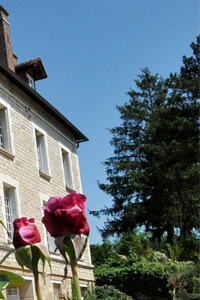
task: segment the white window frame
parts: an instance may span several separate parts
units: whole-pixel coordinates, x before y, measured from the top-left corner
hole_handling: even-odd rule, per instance
[[[4,184],[4,190],[3,188],[4,198],[4,205],[6,222],[5,224],[10,236],[8,236],[8,241],[11,242],[13,237],[14,230],[13,226],[13,222],[17,217],[18,215],[17,210],[16,195],[15,188],[8,186]]]
[[[51,281],[53,284],[53,294],[54,300],[59,300],[60,299],[59,296],[61,293],[61,282],[59,281],[55,282],[57,281],[52,280]],[[55,294],[55,290],[59,291],[58,292],[58,295]]]
[[[10,158],[14,158],[12,140],[11,125],[10,110],[10,106],[1,99],[0,100],[0,152],[10,157]]]
[[[88,293],[88,286],[85,284],[79,284],[81,292],[81,299],[84,300],[84,294],[85,292]]]
[[[11,214],[11,219],[9,223],[11,223],[11,228],[9,225],[8,232],[12,233],[11,234],[12,237],[13,233],[13,226],[12,221],[13,223],[14,219],[19,217],[20,215],[20,202],[18,193],[19,183],[19,182],[11,178],[10,176],[0,173],[0,195],[2,199],[2,207],[3,221],[6,227],[8,227],[8,221],[9,221],[6,215],[6,211],[5,190],[11,191],[10,192],[10,200],[11,210],[10,208]],[[6,240],[10,243],[12,239],[13,238],[10,238],[5,229]]]
[[[31,286],[32,284],[33,299],[36,299],[36,296],[34,286],[34,278],[32,276],[28,276],[23,274],[18,274],[26,280],[24,281],[30,281]],[[20,289],[24,287],[23,286],[19,288],[19,292],[20,294]]]
[[[31,88],[35,89],[35,82],[32,76],[28,73],[26,73],[27,83]]]
[[[34,125],[33,127],[34,129],[34,133],[35,149],[37,160],[37,167],[39,171],[39,174],[45,177],[50,180],[51,176],[50,177],[50,172],[48,156],[48,146],[47,141],[46,134],[43,130],[38,127]],[[39,143],[39,144],[36,143],[40,142]]]
[[[63,181],[65,188],[65,189],[74,191],[74,181],[72,168],[71,153],[70,149],[67,148],[67,147],[60,144],[59,143],[60,149],[61,159],[62,165],[63,177]]]
[[[20,300],[20,296],[19,289],[17,286],[16,288],[6,289],[6,299],[9,300]],[[9,294],[10,291],[11,293],[14,292],[14,294]]]
[[[56,248],[55,242],[54,242],[55,240],[46,229],[44,225],[43,225],[45,236],[46,244],[48,249],[50,253],[54,253],[54,252]],[[49,201],[50,196],[46,194],[44,194],[40,192],[39,195],[41,202],[41,207],[47,205],[48,199]],[[42,215],[44,215],[43,210],[42,211]]]
[[[51,236],[49,232],[46,230],[46,235],[47,247],[50,253],[54,253],[56,248],[55,241],[54,243],[55,239],[55,238]]]

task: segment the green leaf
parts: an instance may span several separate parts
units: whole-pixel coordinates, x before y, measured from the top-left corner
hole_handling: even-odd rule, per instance
[[[44,272],[45,262],[46,261],[47,261],[49,265],[51,272],[52,272],[51,264],[49,254],[49,252],[45,244],[40,242],[41,243],[34,244],[35,247],[39,247],[38,248],[40,251],[40,259],[42,260],[43,264],[43,270]]]
[[[71,239],[72,242],[74,247],[75,255],[77,262],[80,259],[84,252],[87,245],[88,237],[86,235],[80,234],[82,235],[70,235]]]
[[[32,255],[31,246],[29,245],[21,247],[17,249],[16,249],[15,253],[16,259],[19,265],[23,268],[23,266],[25,266],[29,269],[32,270]]]
[[[65,261],[66,265],[65,269],[64,270],[64,278],[68,277],[67,276],[67,272],[68,258],[67,258],[65,250],[63,246],[63,241],[65,237],[66,236],[59,236],[61,237],[57,237],[55,240],[55,243],[57,247],[57,248],[60,252],[60,253],[63,257]]]
[[[5,274],[1,274],[0,277],[0,291],[4,290],[8,285],[9,284],[9,280],[7,276]]]
[[[76,258],[75,251],[70,235],[66,235],[63,240],[63,246],[64,250],[68,255],[70,259],[70,263],[74,265],[76,262]]]
[[[43,269],[43,273],[44,275],[45,261],[46,263],[46,259],[48,263],[51,271],[52,271],[49,257],[47,248],[46,248],[45,244],[41,243],[36,243],[38,244],[24,246],[17,249],[15,253],[16,259],[18,263],[22,268],[25,266],[34,272],[38,272],[37,269],[38,263],[41,258],[42,261]]]
[[[56,238],[55,242],[61,254],[67,262],[67,258],[65,253],[67,253],[70,259],[70,264],[74,266],[81,257],[86,247],[88,238],[87,237],[87,236],[82,234],[80,235],[73,234],[71,235],[67,235]]]
[[[1,276],[6,276],[9,282],[9,284],[8,284],[7,288],[14,288],[18,287],[23,286],[25,282],[24,278],[11,272],[2,270],[0,272],[0,279],[1,281]]]
[[[47,261],[49,265],[51,271],[52,273],[52,270],[50,260],[49,253],[47,248],[45,244],[43,243],[37,243],[31,246],[32,250],[32,254],[33,258],[32,262],[33,263],[35,264],[38,263],[39,259],[41,259],[43,268],[43,273],[44,275],[45,262]],[[37,257],[36,260],[34,258]]]

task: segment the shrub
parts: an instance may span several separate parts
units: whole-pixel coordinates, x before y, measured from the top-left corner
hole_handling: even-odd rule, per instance
[[[112,286],[109,286],[106,285],[102,286],[96,286],[94,290],[90,292],[88,297],[87,300],[133,300],[131,297],[121,292],[117,289]]]
[[[156,261],[154,256],[151,261],[143,257],[140,257],[133,254],[125,260],[110,258],[107,263],[100,266],[95,269],[96,282],[98,286],[102,286],[108,284],[113,286],[123,292],[137,299],[138,295],[141,294],[150,297],[171,299],[170,293],[172,294],[174,288],[172,283],[175,278],[179,278],[184,284],[180,288],[176,287],[176,296],[185,294],[192,295],[192,294],[196,295],[197,287],[199,283],[199,277],[198,272],[194,263],[182,262],[175,262],[169,259],[165,259],[164,262],[156,253]],[[180,297],[176,299],[185,299]]]

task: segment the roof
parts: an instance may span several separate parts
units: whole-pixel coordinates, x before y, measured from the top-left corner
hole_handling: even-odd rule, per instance
[[[70,131],[74,136],[77,143],[88,141],[88,138],[82,133],[63,115],[53,106],[45,99],[38,93],[33,89],[27,85],[25,81],[19,76],[0,62],[0,72],[4,75],[13,83],[30,97],[34,101],[52,116]]]
[[[45,69],[43,65],[40,57],[37,57],[39,58],[29,60],[22,63],[16,65],[15,67],[16,73],[23,72],[28,72],[33,77],[35,81],[42,79],[47,78],[47,75]]]

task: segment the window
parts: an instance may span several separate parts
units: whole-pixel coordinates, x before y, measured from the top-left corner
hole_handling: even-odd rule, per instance
[[[16,201],[15,188],[11,187],[4,186],[4,201],[5,209],[6,225],[7,229],[10,234],[11,237],[8,237],[8,241],[11,241],[13,236],[13,222],[16,217],[17,219],[17,210]]]
[[[64,178],[66,187],[73,188],[72,174],[71,170],[70,161],[69,152],[65,151],[67,150],[62,149],[62,160],[63,164]]]
[[[47,174],[49,173],[48,170],[47,154],[46,149],[45,139],[44,134],[37,130],[35,130],[36,140],[37,151],[38,163],[39,170],[44,173]]]
[[[56,248],[55,242],[55,238],[51,236],[49,232],[47,231],[46,230],[47,244],[47,245],[49,252],[54,252]]]
[[[31,88],[35,89],[35,83],[34,79],[29,75],[31,74],[26,73],[26,79],[28,84]]]
[[[33,280],[30,276],[29,278],[31,279],[25,279],[29,276],[23,276],[23,277],[25,280],[25,282],[23,286],[19,288],[20,299],[25,299],[23,300],[28,299],[26,300],[31,299],[35,299],[34,297]]]
[[[46,233],[47,245],[47,249],[48,247],[49,252],[54,252],[56,248],[55,242],[55,238],[51,236],[49,232],[45,229]],[[43,206],[46,206],[47,205],[47,201],[43,201]]]
[[[18,300],[20,299],[19,294],[19,289],[17,288],[11,288],[6,290],[7,295],[6,299],[9,300]]]
[[[87,287],[86,285],[80,285],[81,294],[81,298],[82,300],[87,299],[88,294]]]
[[[0,148],[4,148],[3,149],[10,152],[11,150],[10,135],[9,131],[8,118],[7,108],[6,108],[0,104]]]
[[[54,296],[54,300],[59,300],[60,299],[59,296],[61,289],[60,288],[60,284],[54,283],[53,284]]]

